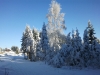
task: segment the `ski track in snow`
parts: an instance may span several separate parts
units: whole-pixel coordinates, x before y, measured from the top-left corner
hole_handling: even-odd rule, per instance
[[[50,65],[48,65],[43,62],[38,61],[36,62],[31,62],[28,60],[24,60],[23,56],[21,55],[17,55],[13,53],[6,55],[1,55],[0,58],[0,75],[5,75],[5,67],[6,69],[6,75],[8,72],[8,75],[100,75],[100,69],[92,70],[94,69],[81,69],[83,70],[75,69],[69,69],[66,67],[59,68],[55,68]],[[11,55],[12,54],[14,55]]]

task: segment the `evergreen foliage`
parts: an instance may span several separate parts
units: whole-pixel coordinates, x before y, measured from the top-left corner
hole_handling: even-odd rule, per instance
[[[24,32],[21,40],[22,44],[21,45],[21,49],[23,52],[26,60],[27,59],[28,59],[32,61],[37,61],[41,60],[46,62],[44,63],[47,63],[56,67],[59,68],[63,66],[68,66],[81,68],[86,67],[100,68],[100,41],[96,38],[94,34],[96,34],[94,29],[93,26],[89,20],[88,25],[84,31],[83,38],[83,42],[82,40],[79,34],[80,34],[77,28],[74,32],[74,30],[72,30],[72,33],[68,33],[68,35],[63,34],[63,30],[66,29],[65,24],[64,17],[64,13],[60,13],[61,9],[60,4],[55,1],[57,0],[52,0],[50,5],[49,12],[47,15],[48,22],[47,25],[44,23],[42,29],[42,31],[40,32],[36,29],[34,27],[32,31],[29,26],[26,26],[26,28]],[[72,35],[72,36],[69,35],[73,34]]]

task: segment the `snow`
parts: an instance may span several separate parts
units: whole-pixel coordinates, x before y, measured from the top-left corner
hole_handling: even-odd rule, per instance
[[[56,68],[50,65],[45,64],[45,63],[40,61],[34,62],[30,62],[29,60],[25,60],[23,55],[22,53],[18,54],[13,53],[15,52],[9,51],[11,52],[7,52],[3,54],[0,54],[0,75],[100,75],[100,69],[74,69],[64,66],[61,68]],[[6,69],[6,73],[5,71]]]

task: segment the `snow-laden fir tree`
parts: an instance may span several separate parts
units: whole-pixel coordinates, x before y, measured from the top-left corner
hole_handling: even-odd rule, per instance
[[[24,55],[24,59],[26,59],[27,58],[25,52],[26,54],[26,46],[25,39],[28,37],[25,37],[25,33],[23,31],[23,35],[21,41],[22,42],[21,47],[22,52],[23,50]]]
[[[47,15],[48,22],[47,26],[48,34],[49,38],[50,46],[53,47],[53,48],[57,54],[56,50],[57,51],[59,48],[60,43],[59,45],[60,42],[59,42],[61,39],[61,37],[62,36],[58,35],[62,33],[65,28],[66,30],[64,18],[64,13],[61,13],[61,9],[60,4],[55,1],[57,0],[52,0],[50,5],[49,12]],[[64,40],[64,39],[63,38],[63,40]]]
[[[35,59],[35,60],[39,60],[39,54],[38,54],[40,50],[41,44],[40,46],[40,42],[39,31],[35,28],[33,28],[32,32],[33,32],[34,44],[34,53],[36,54],[34,54],[36,58]]]
[[[83,44],[83,49],[82,56],[84,63],[83,65],[86,67],[90,67],[89,66],[93,67],[97,67],[97,65],[100,66],[98,63],[99,61],[100,63],[99,57],[100,53],[99,55],[100,52],[99,47],[100,49],[99,45],[100,46],[98,42],[97,41],[96,37],[94,36],[95,32],[94,34],[94,29],[90,21],[88,23],[88,27],[85,29],[83,39],[84,43]]]
[[[78,66],[78,68],[81,64],[81,60],[80,53],[82,49],[82,41],[80,36],[79,35],[78,29],[77,28],[75,32],[73,29],[72,34],[72,41],[71,39],[72,44],[71,42],[72,48],[70,52],[70,57],[72,62],[70,62],[70,65],[73,66]]]
[[[100,68],[100,44],[96,41],[98,40],[93,40],[92,43],[92,49],[91,53],[92,57],[90,64],[93,68]]]
[[[89,39],[87,27],[84,31],[83,38],[83,49],[82,53],[83,65],[85,67],[89,66],[88,65],[89,58],[90,54],[90,50]]]
[[[71,32],[69,32],[66,38],[66,44],[69,45],[71,44],[71,37],[70,36]]]
[[[34,40],[37,41],[39,40],[39,31],[35,28],[33,28],[32,31]]]
[[[36,60],[40,60],[41,52],[42,49],[41,44],[41,38],[39,36],[39,31],[37,35],[37,40],[35,41],[36,43]]]
[[[26,59],[34,60],[33,59],[34,51],[33,47],[34,49],[33,45],[34,47],[34,42],[33,35],[32,31],[28,25],[27,25],[24,33],[22,39],[22,50],[24,50],[25,55],[27,52],[27,58]]]
[[[46,57],[48,53],[49,49],[49,42],[47,32],[45,23],[44,23],[42,28],[41,37],[41,41],[42,53],[42,59],[46,61]]]
[[[89,19],[88,24],[88,28],[87,26],[88,30],[89,35],[88,33],[89,39],[89,43],[92,44],[92,41],[96,39],[97,38],[93,35],[95,34],[94,31],[95,31],[92,24],[91,23]]]
[[[42,51],[41,42],[41,38],[39,42],[37,42],[36,47],[36,60],[41,60],[43,55]]]
[[[95,46],[96,46],[95,42],[96,38],[94,35],[95,34],[94,31],[93,25],[91,23],[89,19],[88,24],[88,28],[87,26],[88,30],[89,42],[90,48],[89,61],[89,62],[88,66],[92,66],[93,63],[92,62],[93,60],[95,55],[94,51],[96,51]]]
[[[54,59],[54,64],[56,67],[60,67],[64,65],[68,65],[68,67],[70,62],[72,62],[70,59],[72,59],[70,58],[70,51],[72,50],[72,46],[71,46],[71,37],[70,37],[70,33],[68,33],[67,37],[66,37],[66,44],[64,44],[61,47],[60,51],[58,52],[57,55],[55,55],[55,57],[53,58]],[[55,58],[55,59],[54,58]]]
[[[61,53],[63,52],[59,51],[60,52],[57,52],[56,56],[55,54],[52,60],[52,65],[58,68],[60,68],[63,64],[64,66],[64,61],[65,63],[64,58],[64,57]],[[65,48],[64,46],[63,48]]]
[[[70,35],[72,33],[69,32],[66,38],[66,49],[61,50],[63,51],[63,54],[65,58],[65,64],[69,66],[72,61],[71,60],[71,51],[73,48],[72,43],[72,39]]]
[[[99,46],[97,40],[97,39],[94,34],[97,34],[93,31],[95,31],[93,27],[93,26],[89,20],[88,24],[88,28],[87,26],[88,30],[89,41],[90,47],[90,54],[89,61],[90,59],[89,64],[89,66],[95,67],[98,66],[100,67],[99,63],[98,65],[99,59],[99,53],[100,49],[98,52],[99,47],[97,46]]]
[[[75,57],[74,61],[75,59],[75,65],[79,67],[81,67],[82,61],[81,56],[82,58],[81,53],[83,48],[82,45],[82,40],[80,36],[78,35],[80,34],[77,28],[76,30],[75,43],[75,48],[76,46],[75,50],[76,48],[75,53],[76,53]]]
[[[76,51],[76,47],[75,43],[76,39],[75,40],[76,33],[73,29],[72,31],[72,35],[71,44],[72,48],[70,52],[70,57],[69,55],[71,63],[70,61],[69,64],[71,66],[75,66],[75,59]]]

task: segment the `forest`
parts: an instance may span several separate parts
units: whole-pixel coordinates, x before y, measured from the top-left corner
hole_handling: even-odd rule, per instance
[[[80,68],[87,67],[100,68],[100,43],[99,39],[95,36],[95,30],[90,20],[88,21],[86,29],[84,29],[83,38],[78,34],[80,34],[77,28],[75,29],[77,30],[72,30],[72,32],[70,32],[66,35],[64,34],[64,30],[68,29],[67,28],[65,24],[65,22],[64,18],[65,14],[63,13],[61,13],[61,7],[59,3],[54,0],[52,0],[49,10],[47,15],[46,15],[48,22],[47,24],[43,23],[42,30],[40,31],[35,28],[31,29],[29,25],[27,25],[23,33],[21,40],[22,44],[21,45],[21,50],[22,50],[24,54],[24,58],[26,59],[34,62],[39,61],[43,61],[46,63],[44,64],[53,65],[55,67],[59,68],[63,66],[67,66]]]

